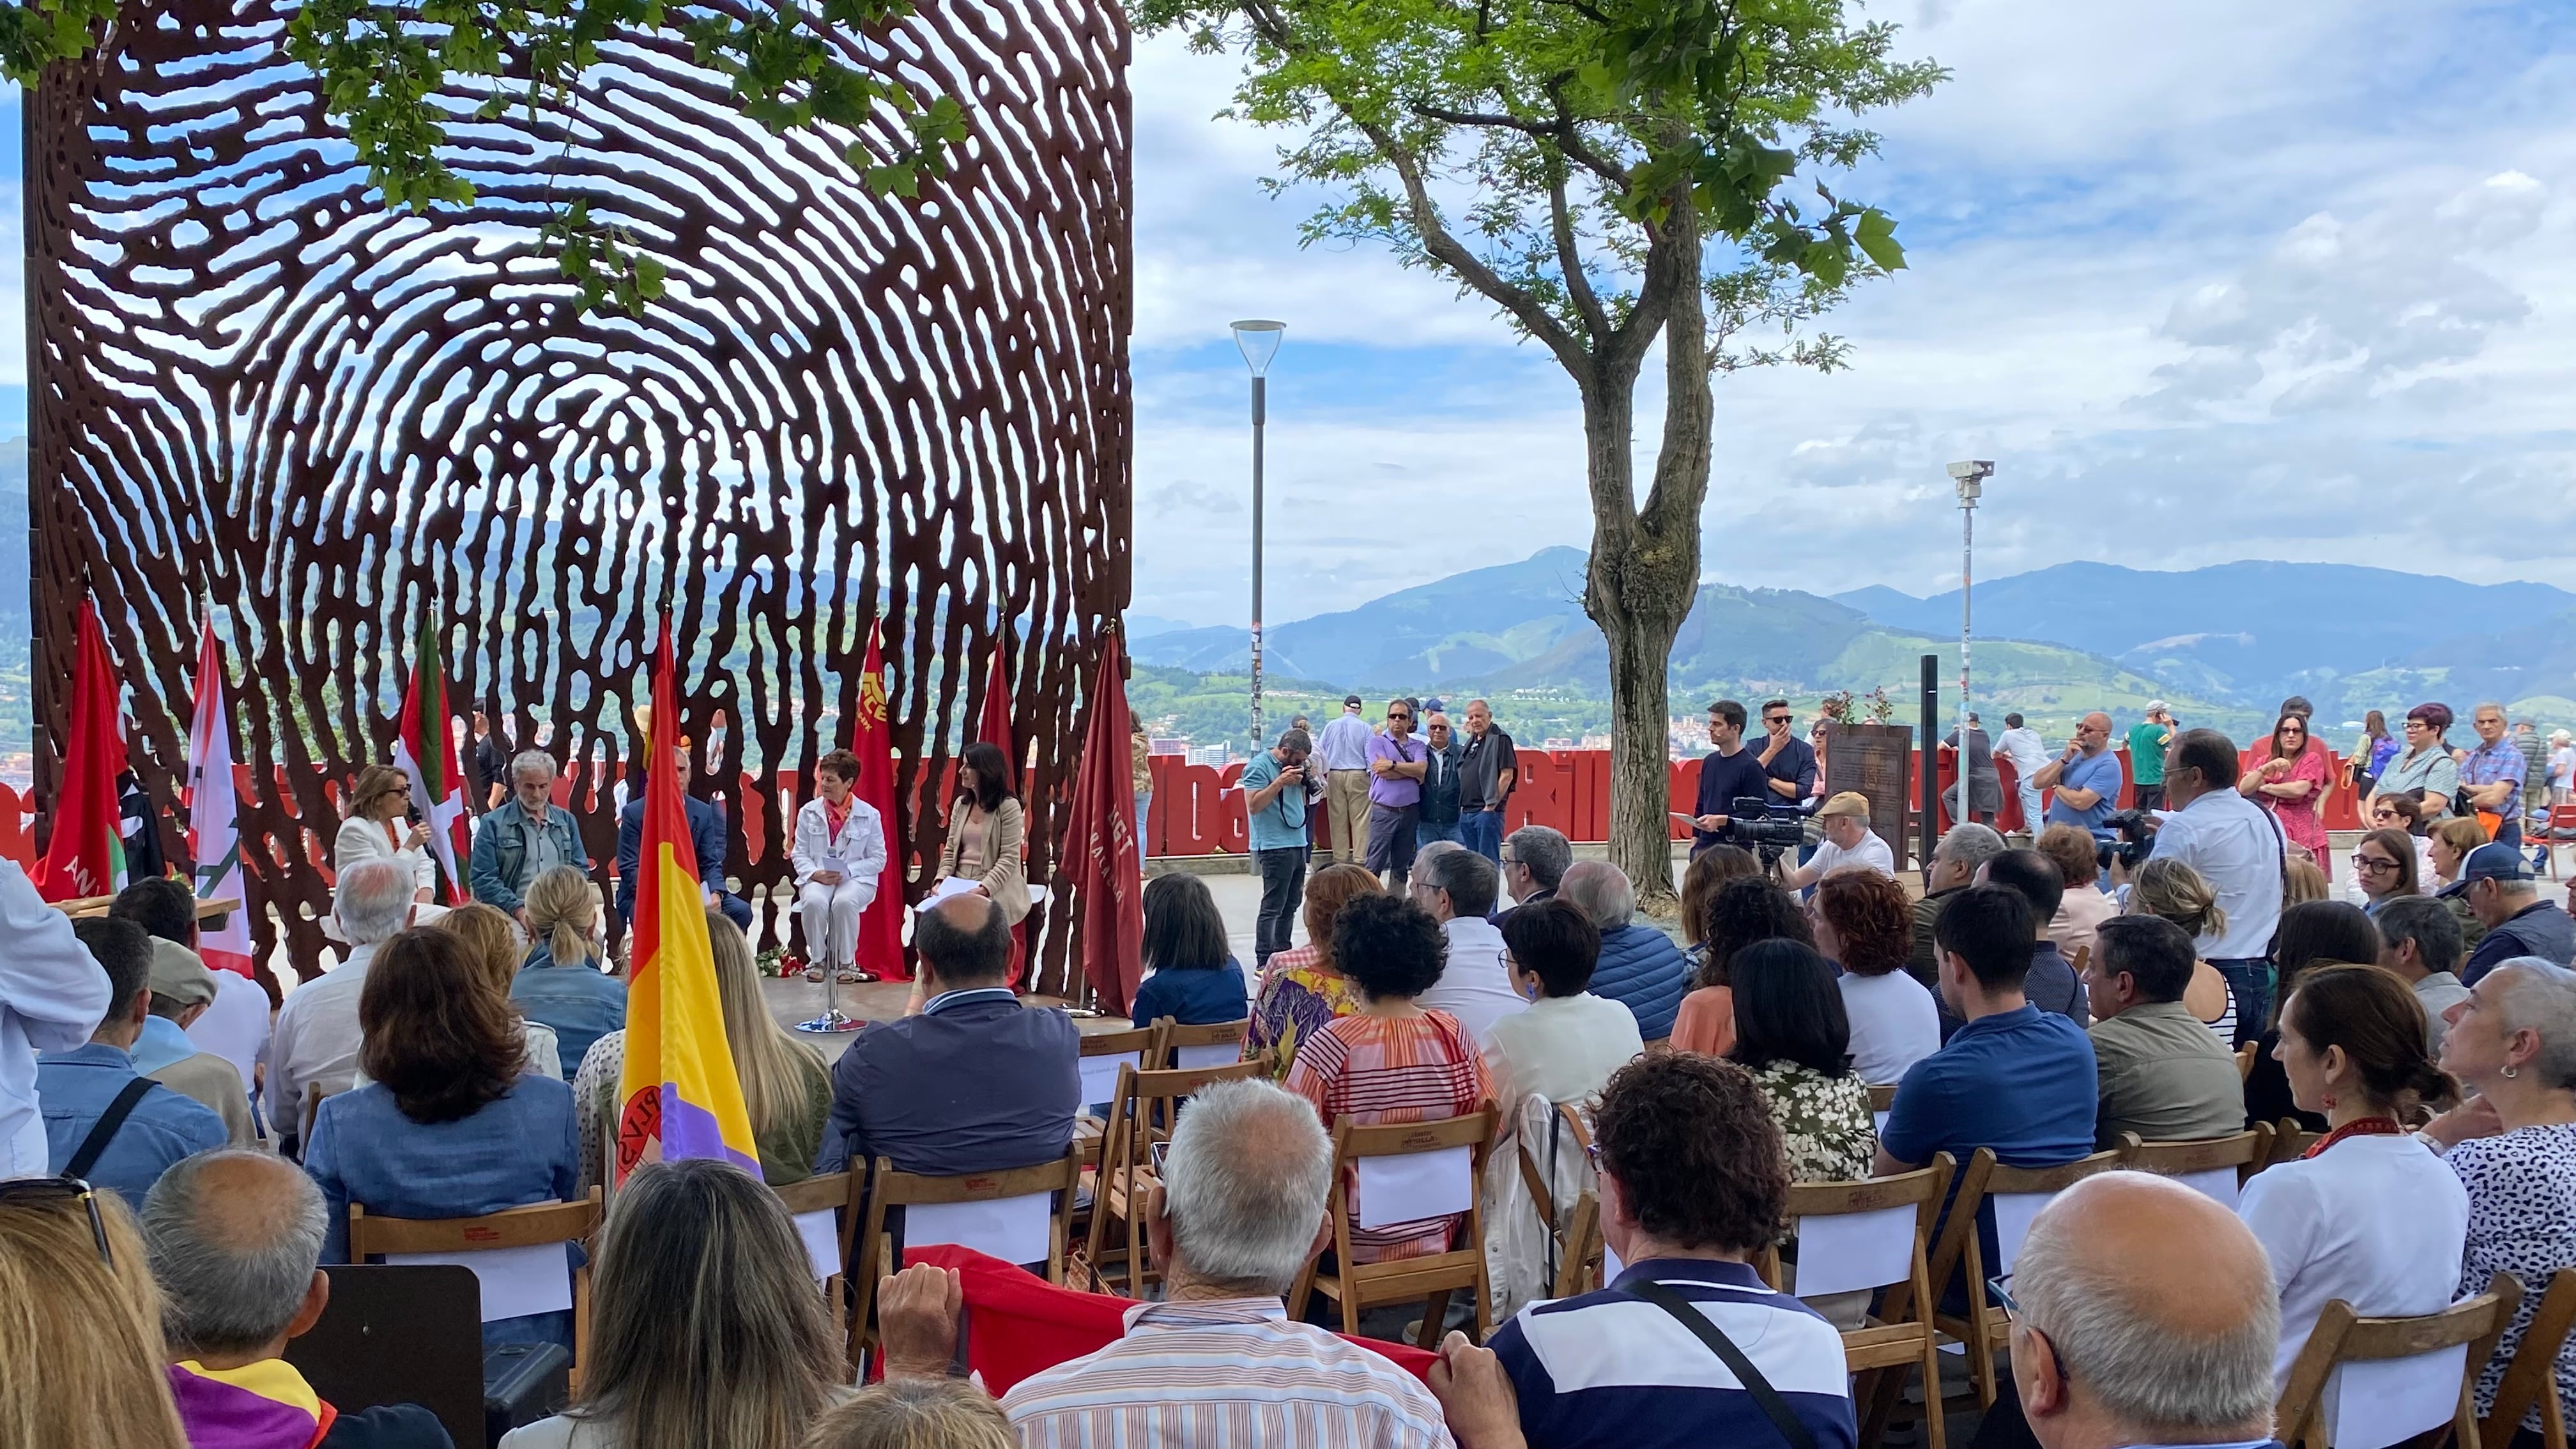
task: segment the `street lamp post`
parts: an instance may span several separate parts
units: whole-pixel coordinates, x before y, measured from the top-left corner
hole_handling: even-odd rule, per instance
[[[1972,571],[1973,512],[1981,496],[1983,480],[1992,474],[1994,465],[1990,460],[1955,461],[1947,470],[1954,481],[1962,519],[1962,604],[1960,682],[1960,720],[1958,728],[1958,805],[1953,822],[1965,823],[1970,819],[1971,739],[1969,717],[1971,709],[1970,678],[1971,623],[1970,598]],[[2036,823],[2027,822],[2035,839],[2037,834]]]
[[[1264,432],[1266,421],[1266,369],[1281,345],[1284,324],[1275,320],[1239,320],[1231,324],[1232,334],[1251,372],[1251,416],[1253,435],[1251,501],[1252,505],[1252,546],[1250,640],[1250,752],[1256,754],[1265,745],[1262,721],[1263,555],[1263,516]]]

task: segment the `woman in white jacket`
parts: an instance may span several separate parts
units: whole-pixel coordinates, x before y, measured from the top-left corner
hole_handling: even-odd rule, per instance
[[[800,806],[791,856],[798,890],[798,908],[810,957],[809,979],[820,980],[825,970],[834,971],[843,985],[877,979],[856,967],[855,955],[859,918],[876,896],[889,851],[885,827],[876,809],[853,795],[860,769],[857,758],[847,750],[833,750],[816,764],[816,796]]]
[[[416,886],[415,900],[426,903],[435,900],[435,867],[425,847],[430,833],[428,824],[411,824],[406,817],[412,803],[410,778],[401,771],[385,765],[370,765],[361,771],[349,801],[348,813],[335,835],[334,869],[344,871],[362,860],[381,858],[393,859],[412,871]]]

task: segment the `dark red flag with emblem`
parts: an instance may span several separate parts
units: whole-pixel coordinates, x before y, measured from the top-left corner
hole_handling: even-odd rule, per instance
[[[1130,715],[1124,693],[1119,636],[1114,632],[1104,636],[1096,678],[1087,702],[1088,717],[1083,748],[1077,768],[1067,836],[1057,852],[1058,878],[1070,881],[1079,958],[1084,978],[1093,986],[1099,1009],[1126,1016],[1141,978],[1141,874],[1131,774]]]

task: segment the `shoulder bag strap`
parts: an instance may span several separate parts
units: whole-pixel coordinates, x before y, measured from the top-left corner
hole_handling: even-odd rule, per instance
[[[155,1084],[149,1077],[137,1076],[120,1091],[81,1143],[63,1169],[62,1176],[84,1180],[103,1154],[133,1109]]]
[[[1784,1399],[1735,1344],[1710,1319],[1663,1284],[1649,1280],[1641,1280],[1628,1289],[1673,1317],[1715,1354],[1749,1392],[1791,1449],[1817,1449],[1814,1435],[1795,1415]]]

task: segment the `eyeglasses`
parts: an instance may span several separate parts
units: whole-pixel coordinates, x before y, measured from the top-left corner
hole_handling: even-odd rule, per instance
[[[2402,868],[2399,861],[2387,858],[2377,858],[2363,855],[2356,857],[2356,864],[2359,870],[2372,873],[2394,872]]]
[[[1764,724],[1785,724],[1790,722],[1792,716],[1788,714],[1764,716]]]
[[[96,1248],[104,1264],[114,1267],[113,1257],[95,1189],[87,1181],[69,1177],[50,1177],[0,1180],[0,1207],[29,1203],[51,1203],[77,1199],[86,1210]]]
[[[1408,713],[1400,711],[1390,711],[1385,718],[1391,722],[1410,722],[1412,716]]]

